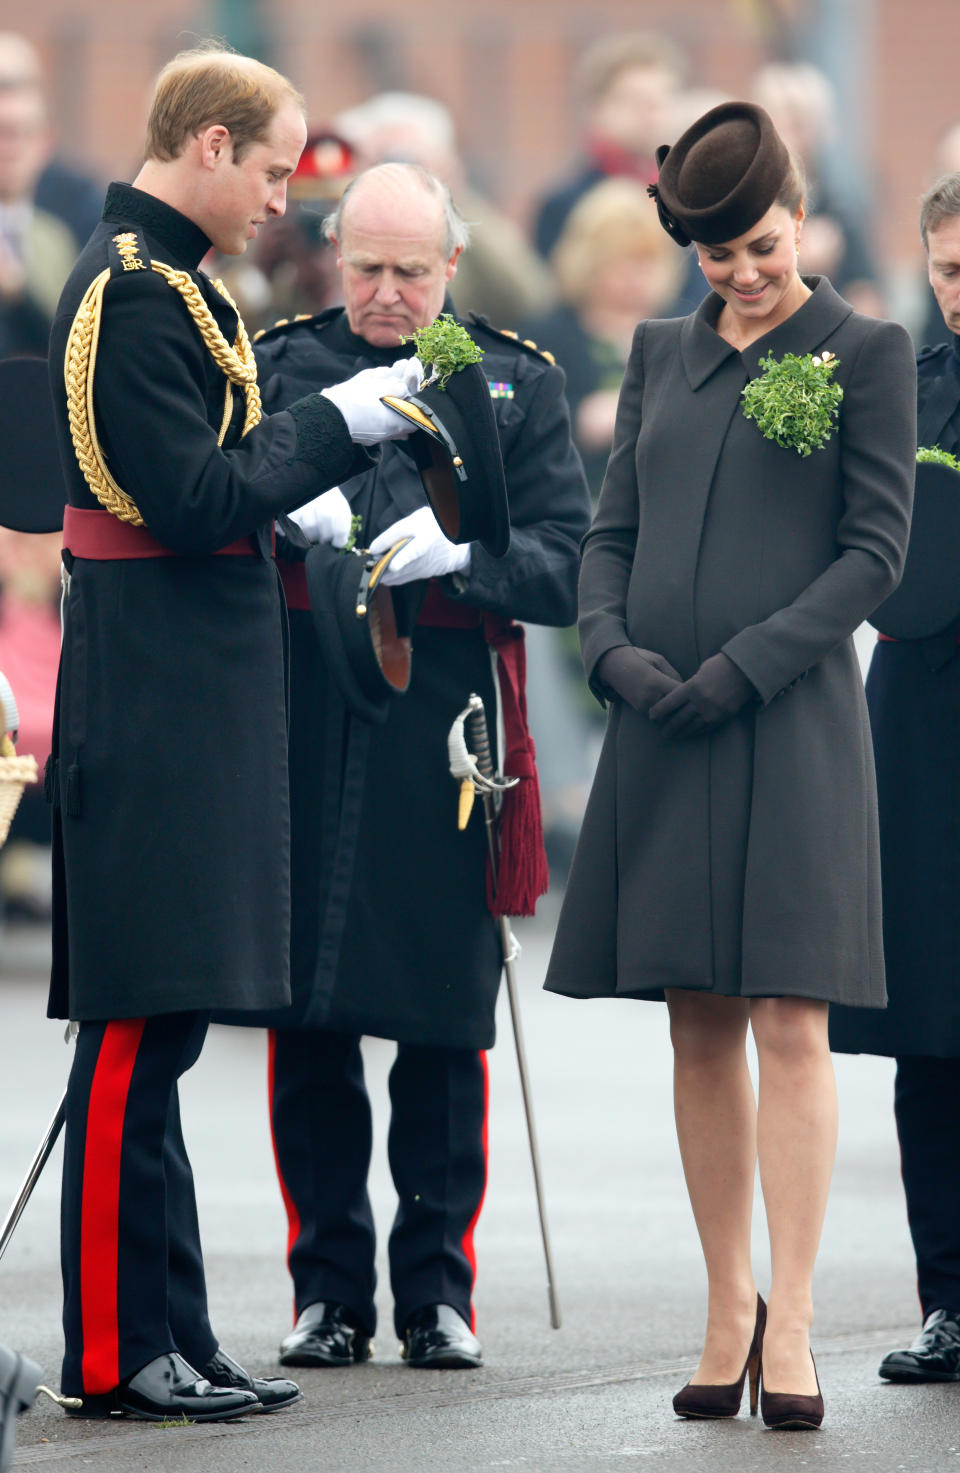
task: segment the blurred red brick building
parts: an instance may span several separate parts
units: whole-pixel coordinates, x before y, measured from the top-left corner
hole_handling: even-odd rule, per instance
[[[659,28],[680,44],[690,59],[690,81],[740,95],[756,65],[786,45],[831,47],[826,58],[835,77],[850,76],[861,145],[869,154],[878,204],[878,254],[894,268],[917,262],[916,199],[928,181],[931,153],[938,130],[960,113],[960,97],[953,41],[957,0],[748,0],[542,0],[356,0],[334,5],[300,0],[223,0],[214,13],[192,0],[82,0],[33,0],[29,8],[2,0],[0,28],[20,30],[38,44],[47,63],[61,149],[107,177],[131,177],[136,167],[147,93],[154,71],[178,49],[216,28],[243,47],[228,21],[258,19],[273,62],[292,76],[307,96],[313,123],[385,87],[432,93],[450,107],[457,119],[463,151],[483,187],[522,220],[533,197],[567,167],[580,133],[571,79],[579,54],[602,33]]]

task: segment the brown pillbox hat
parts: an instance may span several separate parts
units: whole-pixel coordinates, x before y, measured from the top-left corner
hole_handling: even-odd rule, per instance
[[[774,203],[790,165],[789,153],[766,112],[754,104],[734,101],[714,107],[690,126],[672,146],[658,149],[659,178],[649,191],[656,201],[662,225],[680,246],[695,241],[709,246],[729,241],[749,231]]]

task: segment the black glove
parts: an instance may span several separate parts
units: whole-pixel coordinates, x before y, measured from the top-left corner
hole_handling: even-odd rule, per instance
[[[733,717],[744,705],[758,694],[755,687],[734,662],[720,652],[704,661],[694,676],[669,692],[650,709],[650,719],[662,725],[663,736],[669,740],[679,740],[701,735],[714,729]]]
[[[597,675],[601,681],[636,710],[646,712],[665,695],[680,684],[681,676],[663,656],[631,645],[614,647],[603,655],[597,665]]]

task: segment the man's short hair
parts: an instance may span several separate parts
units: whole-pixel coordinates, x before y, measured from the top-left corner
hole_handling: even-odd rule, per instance
[[[446,185],[434,174],[417,164],[392,162],[373,166],[357,175],[344,190],[333,212],[324,219],[323,232],[328,240],[341,241],[343,213],[351,195],[362,180],[376,174],[411,178],[420,184],[425,193],[433,196],[441,203],[444,223],[444,254],[449,259],[457,249],[464,249],[469,241],[469,227],[459,212]]]
[[[924,248],[928,249],[928,234],[940,227],[947,220],[960,216],[960,173],[953,173],[942,176],[926,193],[921,200],[920,221],[920,231]]]
[[[620,73],[627,69],[644,68],[672,73],[678,82],[682,80],[685,69],[684,59],[679,49],[665,36],[652,32],[603,37],[589,48],[581,59],[578,69],[578,79],[581,95],[590,104],[600,101],[607,93]]]
[[[229,131],[235,161],[239,161],[246,147],[266,140],[276,113],[288,101],[305,113],[304,99],[282,74],[252,58],[241,56],[215,41],[179,53],[159,73],[147,126],[145,158],[168,162],[180,156],[190,139],[211,125],[221,125]]]

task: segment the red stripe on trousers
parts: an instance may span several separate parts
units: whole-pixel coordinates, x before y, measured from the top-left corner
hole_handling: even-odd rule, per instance
[[[483,1073],[484,1098],[482,1136],[482,1146],[484,1161],[484,1178],[482,1191],[476,1209],[462,1241],[462,1249],[471,1268],[474,1282],[476,1278],[476,1256],[474,1244],[474,1233],[484,1202],[487,1184],[489,1154],[488,1149],[489,1079],[488,1062],[486,1052],[480,1050],[479,1055]],[[471,1331],[476,1332],[476,1314],[471,1295]]]
[[[84,1391],[89,1394],[109,1393],[119,1382],[118,1271],[119,1244],[119,1204],[123,1129],[131,1079],[145,1023],[142,1018],[108,1022],[105,1028],[93,1076],[88,1103],[82,1187],[80,1264],[83,1346],[82,1379]]]
[[[268,1108],[273,1155],[282,1197],[288,1220],[287,1263],[289,1268],[290,1256],[301,1230],[301,1222],[296,1205],[285,1181],[281,1167],[273,1121],[273,1106],[275,1083],[276,1030],[270,1029],[268,1033]],[[296,1305],[294,1305],[294,1321],[296,1318]]]

